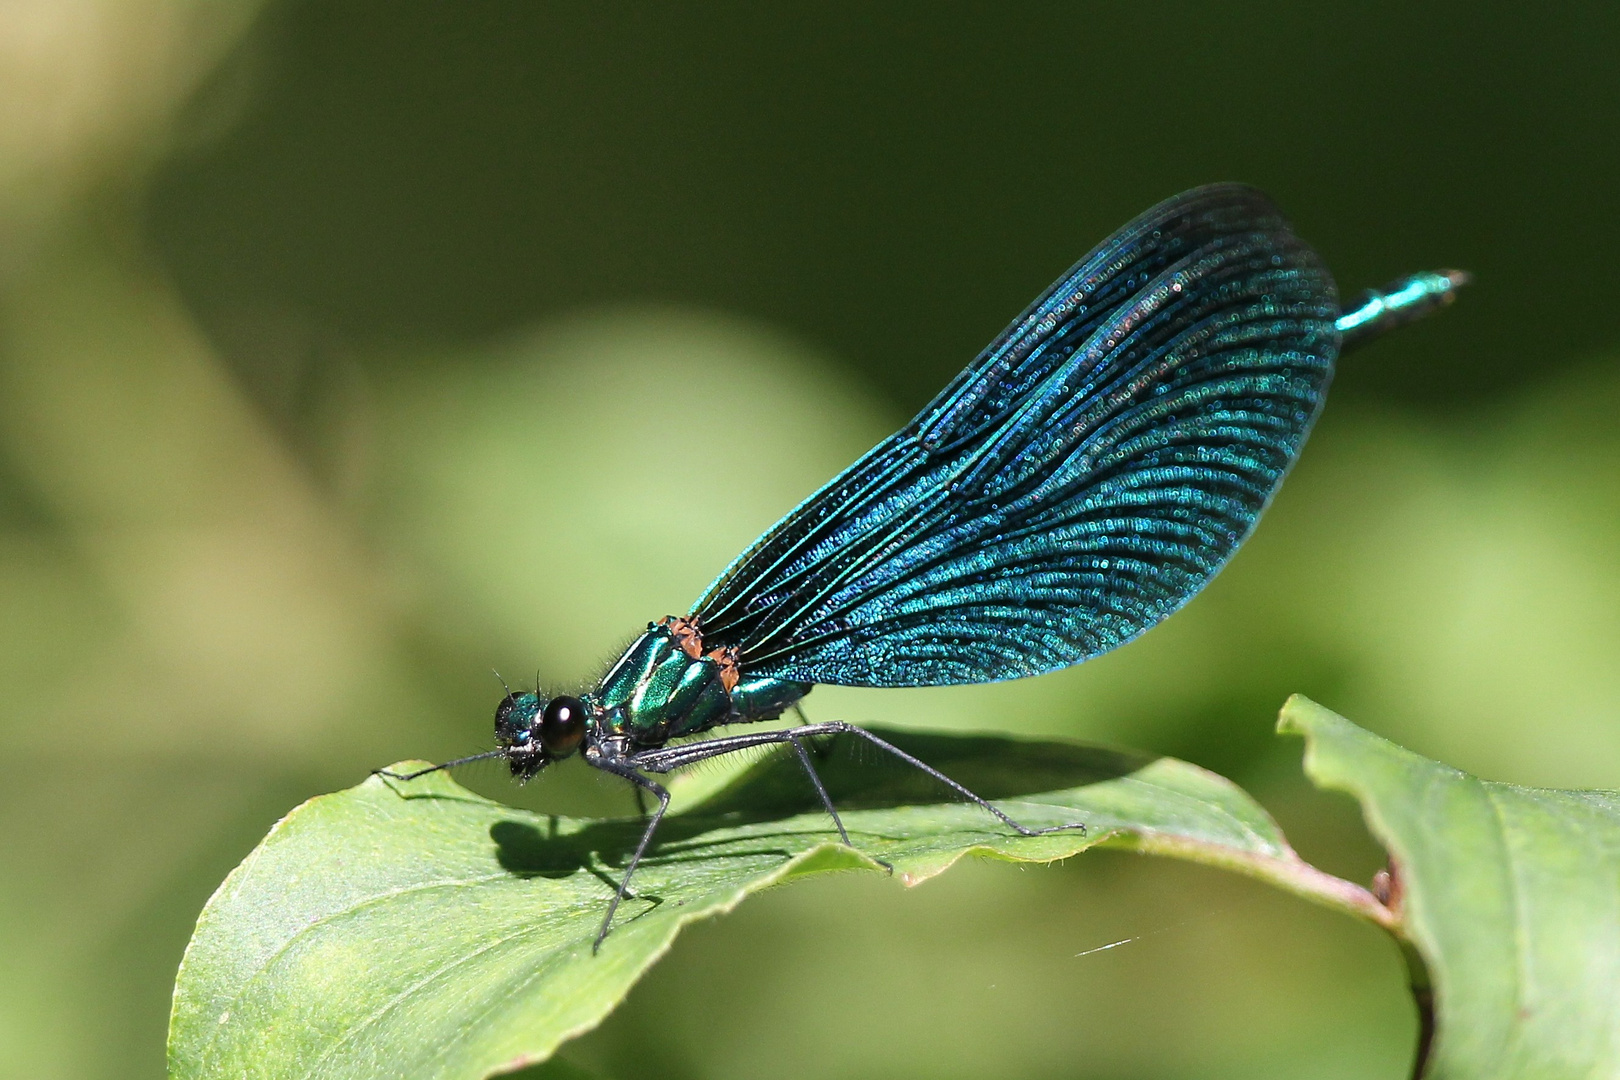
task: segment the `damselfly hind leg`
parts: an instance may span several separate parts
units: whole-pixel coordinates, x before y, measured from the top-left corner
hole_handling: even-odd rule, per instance
[[[826,811],[831,818],[845,847],[853,847],[847,831],[819,775],[814,768],[802,741],[796,737],[789,740],[804,770],[815,789]],[[875,861],[892,875],[894,871],[893,865],[884,860],[873,857]]]
[[[812,725],[801,704],[796,702],[791,706],[791,710],[797,718],[801,727],[806,727]],[[815,753],[818,758],[825,758],[830,749],[830,743],[811,740],[810,747]]]
[[[1019,835],[1030,837],[1071,830],[1085,832],[1086,826],[1079,822],[1034,829],[1013,819],[995,805],[921,760],[865,729],[843,722],[821,722],[782,730],[757,732],[641,751],[622,758],[594,760],[593,765],[621,776],[659,798],[659,806],[653,814],[630,861],[618,891],[614,896],[593,947],[595,952],[607,935],[620,900],[628,896],[628,885],[669,805],[669,792],[642,773],[661,774],[714,757],[753,748],[784,743],[791,745],[845,846],[854,846],[825,786],[811,762],[803,742],[822,736],[848,734],[860,737],[924,773],[997,818]],[[893,867],[882,860],[873,860],[891,871]]]
[[[755,747],[777,744],[823,735],[850,734],[864,739],[943,784],[967,800],[986,810],[1020,835],[1035,836],[1070,830],[1085,831],[1084,823],[1076,822],[1036,829],[1026,826],[1012,818],[990,802],[928,764],[871,732],[847,722],[833,721],[805,725],[794,728],[723,737],[685,745],[642,751],[625,760],[636,768],[648,772],[663,773],[713,757]]]

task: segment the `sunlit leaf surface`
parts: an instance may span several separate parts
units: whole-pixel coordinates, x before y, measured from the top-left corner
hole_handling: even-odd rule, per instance
[[[1542,789],[1485,781],[1405,750],[1298,696],[1286,706],[1279,726],[1308,736],[1307,772],[1319,785],[1349,791],[1362,801],[1370,826],[1392,854],[1400,893],[1393,899],[1404,933],[1421,951],[1432,975],[1438,1026],[1427,1075],[1440,1080],[1620,1076],[1620,793]]]
[[[1384,926],[1419,950],[1432,977],[1439,1024],[1426,1076],[1448,1078],[1615,1075],[1620,1055],[1620,795],[1527,788],[1484,781],[1399,748],[1300,697],[1287,704],[1279,727],[1308,737],[1306,770],[1318,784],[1355,793],[1397,870],[1387,908],[1362,889],[1303,864],[1266,813],[1232,783],[1187,763],[1072,744],[891,733],[890,737],[1037,827],[1083,821],[1088,829],[1030,838],[1010,835],[976,807],[941,800],[927,778],[830,744],[820,766],[861,854],[835,844],[794,761],[768,756],[666,823],[613,933],[597,956],[590,946],[619,873],[642,828],[637,820],[588,821],[535,815],[482,799],[440,773],[408,784],[375,779],[295,809],[230,877],[203,913],[177,982],[170,1048],[172,1076],[479,1077],[544,1060],[565,1040],[601,1021],[688,922],[728,910],[751,892],[808,873],[891,864],[900,880],[915,885],[970,852],[1026,862],[1060,859],[1100,844],[1167,854],[1240,871]]]
[[[765,758],[709,799],[667,821],[599,955],[590,946],[640,824],[637,820],[587,821],[529,814],[474,796],[441,773],[406,784],[373,778],[357,787],[312,800],[290,814],[227,880],[202,914],[177,983],[170,1041],[172,1077],[479,1077],[545,1058],[564,1040],[598,1023],[670,944],[685,923],[726,911],[750,893],[805,873],[842,869],[881,870],[867,856],[886,860],[905,883],[920,883],[969,852],[1028,862],[1061,859],[1100,843],[1166,852],[1245,870],[1329,903],[1373,917],[1381,910],[1367,894],[1301,863],[1265,811],[1230,782],[1184,762],[1069,744],[891,733],[887,736],[1036,827],[1082,821],[1088,829],[1027,839],[1009,834],[979,808],[944,800],[927,778],[831,744],[820,767],[861,854],[838,846],[796,763],[782,756]]]

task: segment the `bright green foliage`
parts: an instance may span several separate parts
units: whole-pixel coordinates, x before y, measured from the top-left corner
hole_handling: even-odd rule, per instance
[[[228,879],[203,912],[176,984],[169,1059],[173,1077],[477,1078],[544,1060],[564,1041],[601,1021],[688,922],[727,911],[750,893],[803,874],[838,869],[876,869],[880,857],[909,885],[928,879],[968,853],[1029,862],[1061,859],[1100,844],[1181,857],[1246,873],[1385,927],[1411,951],[1418,984],[1432,971],[1440,1028],[1427,1076],[1448,1080],[1615,1076],[1620,1063],[1620,797],[1607,793],[1540,790],[1486,782],[1403,750],[1300,697],[1286,705],[1279,728],[1307,736],[1306,770],[1318,784],[1355,793],[1398,870],[1390,905],[1299,860],[1266,812],[1228,781],[1184,762],[1068,744],[886,732],[887,736],[1034,826],[1084,821],[1089,831],[1015,837],[976,807],[941,799],[926,777],[829,747],[821,769],[860,853],[838,846],[795,761],[781,754],[763,759],[703,800],[667,820],[600,955],[590,945],[641,823],[534,816],[473,795],[441,773],[408,783],[378,779],[306,803],[284,819]]]
[[[1439,1024],[1427,1075],[1438,1080],[1502,1080],[1620,1075],[1620,795],[1608,792],[1537,789],[1484,781],[1405,750],[1298,696],[1284,708],[1279,729],[1307,735],[1306,771],[1318,785],[1349,791],[1362,801],[1370,826],[1392,856],[1401,892],[1394,904],[1403,934],[1419,948],[1432,974]]]
[[[878,867],[836,843],[796,763],[779,755],[765,759],[702,804],[667,820],[600,955],[590,946],[640,822],[571,820],[532,815],[474,796],[440,773],[406,784],[373,778],[355,788],[312,800],[291,813],[229,878],[205,909],[179,974],[169,1043],[172,1077],[476,1077],[548,1056],[561,1042],[599,1022],[669,945],[684,923],[726,911],[751,892],[811,871]],[[944,800],[926,778],[830,747],[821,769],[860,851],[889,861],[905,883],[921,882],[970,852],[1035,862],[1063,858],[1105,841],[1240,866],[1308,893],[1334,881],[1302,864],[1263,810],[1230,782],[1187,763],[1064,744],[886,733],[1032,826],[1084,821],[1089,831],[1017,838],[978,808]]]

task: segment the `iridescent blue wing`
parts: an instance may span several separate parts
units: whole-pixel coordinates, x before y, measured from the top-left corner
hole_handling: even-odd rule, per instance
[[[912,421],[784,518],[732,564],[694,608],[707,643],[738,646],[745,672],[796,681],[867,686],[935,685],[984,682],[1044,673],[1103,653],[1148,629],[1184,603],[1216,573],[1253,527],[1301,447],[1324,396],[1338,347],[1336,293],[1331,276],[1263,194],[1236,184],[1190,190],[1147,212],[1096,249],[1043,295]]]

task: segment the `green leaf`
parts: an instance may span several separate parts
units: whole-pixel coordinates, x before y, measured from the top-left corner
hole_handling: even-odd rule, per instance
[[[1294,697],[1283,710],[1278,729],[1307,736],[1306,771],[1318,785],[1348,791],[1362,802],[1370,827],[1390,853],[1396,881],[1390,901],[1400,921],[1398,931],[1417,946],[1431,975],[1438,1022],[1426,1075],[1441,1080],[1620,1076],[1620,795],[1608,792],[1536,789],[1485,781],[1415,754],[1367,732],[1306,698]]]
[[[223,883],[202,914],[177,979],[170,1033],[171,1077],[478,1078],[546,1059],[564,1041],[599,1023],[689,922],[727,911],[753,891],[809,873],[853,869],[876,871],[882,858],[907,885],[924,881],[970,852],[1021,861],[1050,861],[1102,844],[1170,854],[1242,870],[1346,911],[1386,923],[1390,915],[1368,892],[1312,869],[1295,855],[1268,814],[1229,781],[1184,762],[1069,744],[891,733],[888,737],[1035,827],[1084,821],[1089,831],[1017,837],[979,808],[949,800],[924,776],[831,746],[819,767],[859,852],[838,845],[796,762],[785,754],[766,757],[714,794],[666,820],[599,955],[590,946],[641,825],[640,821],[589,821],[534,815],[479,798],[439,773],[406,784],[374,777],[355,788],[311,800],[288,815]]]

